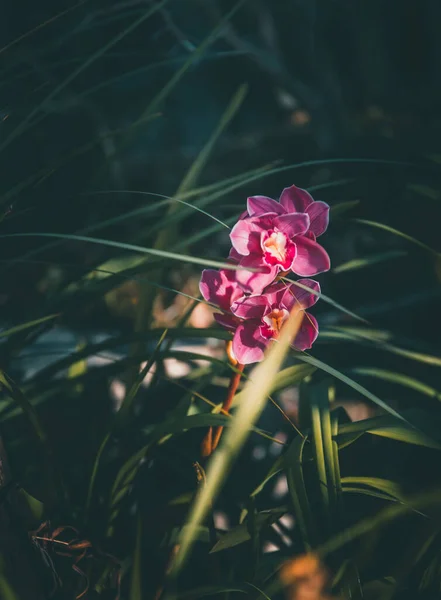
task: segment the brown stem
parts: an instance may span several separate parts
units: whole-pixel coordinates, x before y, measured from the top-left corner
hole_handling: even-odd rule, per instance
[[[236,393],[245,365],[238,363],[236,367],[237,371],[232,374],[226,397],[223,403],[222,408],[223,414],[227,413],[231,407],[235,393]],[[224,426],[219,426],[215,429],[210,427],[202,443],[201,452],[204,457],[209,456],[217,447],[221,437]]]

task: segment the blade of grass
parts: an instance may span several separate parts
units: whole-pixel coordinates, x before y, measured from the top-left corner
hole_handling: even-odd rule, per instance
[[[161,346],[167,334],[168,330],[164,330],[150,358],[143,369],[141,369],[137,377],[128,391],[120,408],[116,414],[111,427],[105,436],[98,450],[94,463],[88,489],[85,506],[85,520],[87,521],[90,509],[95,483],[102,455],[114,431],[122,429],[126,423],[129,413],[140,386],[145,377],[153,365],[156,359]]]
[[[333,269],[334,274],[356,270],[378,264],[391,259],[407,256],[407,252],[401,251],[389,251],[391,252],[378,253],[365,258],[354,259],[341,264]]]
[[[182,535],[180,541],[180,547],[171,568],[171,574],[174,578],[179,572],[187,559],[194,542],[197,527],[201,525],[218,493],[233,462],[245,442],[251,428],[257,420],[263,409],[273,380],[275,379],[287,352],[291,341],[300,327],[301,316],[292,313],[283,327],[278,342],[271,347],[264,361],[255,368],[245,385],[244,394],[244,399],[235,414],[231,425],[218,448],[211,458],[208,464],[206,484],[198,492],[188,518],[188,526]]]
[[[297,355],[299,359],[320,369],[335,377],[371,401],[393,416],[407,423],[406,419],[377,396],[375,395],[358,383],[345,375],[336,369],[317,359],[305,353]],[[407,424],[412,427],[411,423]]]
[[[236,114],[244,101],[247,91],[247,86],[243,85],[238,89],[220,120],[219,124],[211,135],[182,181],[177,191],[177,196],[186,192],[194,185],[201,173],[209,158],[214,146],[225,129],[229,124]],[[145,331],[150,325],[155,295],[154,290],[148,285],[142,285],[140,293],[140,298],[135,325],[135,331],[140,332]],[[166,226],[161,229],[155,241],[154,248],[156,250],[162,251],[172,245],[174,239],[179,238],[175,224],[171,223],[170,216],[180,208],[178,203],[172,203],[168,211],[166,218]],[[156,281],[162,282],[164,267],[158,267],[152,278]],[[137,348],[135,345],[132,351],[137,352]],[[199,206],[197,210],[202,210]]]
[[[98,238],[84,236],[65,234],[48,233],[36,232],[37,233],[0,234],[0,238],[25,237],[41,237],[54,238],[85,242],[123,249],[143,254],[147,254],[173,260],[217,268],[236,270],[240,267],[229,263],[204,259],[151,248],[145,248],[141,246],[135,245]],[[252,271],[256,269],[246,269]]]
[[[404,387],[406,387],[433,398],[441,401],[441,393],[430,386],[412,377],[399,373],[377,368],[361,367],[350,368],[350,372],[356,374],[375,378],[392,383],[395,383]]]
[[[92,64],[125,37],[140,26],[140,25],[166,4],[169,0],[161,0],[143,13],[141,17],[137,19],[130,25],[123,30],[95,52],[47,95],[40,104],[35,107],[0,145],[0,152],[6,148],[10,143],[24,133],[31,122],[38,114],[42,108],[64,89]],[[41,120],[46,116],[44,115],[39,119]],[[35,119],[32,124],[35,124]]]
[[[300,532],[305,548],[308,550],[315,546],[318,540],[318,536],[306,488],[303,471],[303,453],[307,438],[298,436],[294,440],[284,456],[284,461],[290,497],[293,505],[295,518],[299,526]]]
[[[363,219],[354,219],[355,222],[375,228],[383,230],[396,236],[400,237],[413,244],[419,247],[429,253],[439,258],[440,257],[440,253],[429,247],[429,246],[413,237],[385,224]]]
[[[51,320],[56,318],[56,317],[60,316],[60,312],[55,314],[47,315],[47,316],[24,323],[21,324],[0,332],[0,338],[9,337],[13,335],[34,327]]]
[[[367,324],[369,322],[362,317],[351,311],[322,293],[312,289],[298,281],[292,280],[283,276],[282,280],[291,284],[293,284],[311,293],[332,306],[338,310],[359,321],[363,322]]]
[[[129,600],[143,600],[142,585],[142,524],[141,519],[138,515],[137,524],[136,540],[132,565],[132,570]]]
[[[388,415],[375,417],[352,423],[343,424],[339,424],[338,429],[338,433],[334,440],[339,443],[348,436],[358,436],[367,433],[407,443],[435,449],[441,450],[441,444],[427,435],[410,426],[402,421]],[[408,418],[415,420],[414,414]]]

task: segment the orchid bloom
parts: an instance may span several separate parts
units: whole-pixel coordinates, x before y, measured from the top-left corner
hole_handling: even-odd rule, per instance
[[[235,357],[239,363],[244,364],[259,362],[263,359],[265,350],[272,340],[276,340],[284,323],[289,316],[294,307],[303,312],[303,321],[297,334],[292,343],[292,347],[301,351],[311,348],[318,335],[318,325],[316,319],[304,310],[315,304],[318,299],[320,288],[319,283],[310,279],[301,279],[297,282],[303,287],[293,284],[287,285],[281,282],[269,286],[263,294],[259,295],[243,296],[232,302],[231,311],[240,320],[235,329],[232,348]]]
[[[199,286],[201,294],[206,301],[220,308],[225,313],[215,313],[214,317],[217,322],[228,330],[235,330],[239,320],[231,313],[231,305],[237,300],[243,297],[243,291],[236,280],[237,271],[228,269],[215,270],[211,269],[205,269],[202,273],[201,280]]]
[[[238,271],[236,279],[246,293],[259,294],[276,279],[279,273],[292,271],[300,276],[312,276],[330,269],[330,259],[324,248],[316,242],[316,238],[326,231],[329,219],[329,207],[325,202],[314,201],[308,192],[295,186],[283,189],[279,202],[264,196],[256,196],[248,198],[247,208],[231,231],[230,236],[233,248],[230,256],[239,262],[240,266],[245,268]],[[249,268],[257,269],[257,272],[248,271]]]

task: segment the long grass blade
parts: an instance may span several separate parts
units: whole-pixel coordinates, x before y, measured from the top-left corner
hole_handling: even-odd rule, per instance
[[[214,500],[219,492],[235,458],[241,449],[252,427],[257,420],[263,409],[273,381],[277,376],[290,344],[301,323],[301,316],[292,313],[282,329],[278,342],[271,347],[264,361],[254,369],[244,387],[244,398],[233,418],[232,424],[225,435],[221,444],[208,463],[206,485],[200,488],[188,517],[188,526],[184,531],[180,540],[180,548],[173,563],[171,571],[172,575],[176,576],[183,566],[193,545],[197,529],[202,523],[207,515]]]

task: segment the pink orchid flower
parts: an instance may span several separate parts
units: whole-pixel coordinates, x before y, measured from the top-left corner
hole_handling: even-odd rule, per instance
[[[236,280],[237,271],[226,269],[217,270],[209,269],[203,270],[199,286],[201,294],[206,301],[220,308],[225,313],[215,313],[214,317],[217,322],[228,330],[235,330],[239,321],[235,316],[231,314],[231,306],[234,302],[243,297],[243,291]]]
[[[263,295],[244,296],[232,302],[231,310],[235,316],[241,319],[235,330],[232,347],[234,355],[239,363],[244,364],[259,362],[263,359],[265,350],[272,340],[277,339],[281,328],[294,307],[298,307],[299,311],[303,311],[303,320],[300,328],[292,343],[292,347],[301,351],[311,348],[318,335],[318,325],[316,319],[304,310],[315,304],[318,299],[320,288],[319,283],[310,279],[300,279],[298,283],[309,289],[301,288],[295,284],[287,285],[281,282],[271,285]]]
[[[244,269],[237,272],[237,281],[247,293],[258,294],[272,283],[279,273],[292,271],[300,276],[312,276],[330,269],[330,259],[324,248],[316,242],[316,238],[326,230],[329,220],[329,207],[325,202],[314,201],[308,192],[295,186],[283,189],[279,202],[265,196],[256,196],[248,198],[247,208],[231,231],[230,236],[233,248],[231,256],[235,258]],[[251,268],[258,268],[258,273],[247,270]]]

